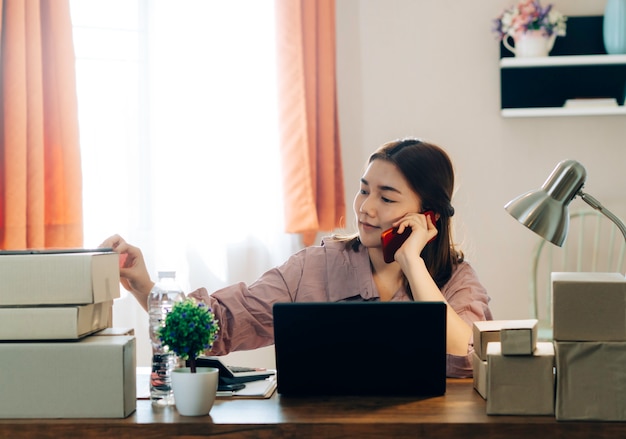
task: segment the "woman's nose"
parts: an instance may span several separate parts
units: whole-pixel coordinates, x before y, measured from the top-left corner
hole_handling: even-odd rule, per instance
[[[365,214],[369,216],[372,216],[372,205],[369,201],[369,197],[365,197],[367,198],[363,199],[359,207],[359,212]]]

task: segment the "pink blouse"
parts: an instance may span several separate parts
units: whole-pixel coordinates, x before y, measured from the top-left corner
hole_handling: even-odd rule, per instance
[[[319,246],[307,247],[292,256],[282,265],[269,270],[251,285],[240,283],[223,288],[210,295],[202,287],[189,295],[207,301],[215,314],[221,327],[219,337],[209,354],[214,355],[224,355],[233,351],[254,349],[274,344],[273,332],[272,309],[274,302],[337,302],[347,300],[379,300],[379,295],[373,279],[368,253],[364,247],[360,247],[358,252],[346,249],[344,242],[327,239]],[[451,278],[442,289],[442,293],[449,305],[470,325],[475,321],[493,319],[488,304],[490,299],[472,267],[466,261],[454,268]],[[452,377],[472,377],[472,364],[473,340],[469,342],[467,356],[447,355],[447,376]],[[411,300],[402,287],[393,296],[392,301],[407,301]]]

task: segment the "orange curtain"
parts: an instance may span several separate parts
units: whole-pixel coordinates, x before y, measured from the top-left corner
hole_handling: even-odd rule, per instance
[[[312,244],[318,231],[329,231],[340,226],[345,214],[345,199],[338,127],[335,64],[335,0],[276,0],[277,19],[279,112],[286,225],[286,231],[290,233],[302,233],[305,245]]]
[[[82,207],[82,180],[80,162],[74,52],[69,4],[69,0],[0,0],[0,94],[2,105],[0,120],[0,249],[81,247],[83,242]]]

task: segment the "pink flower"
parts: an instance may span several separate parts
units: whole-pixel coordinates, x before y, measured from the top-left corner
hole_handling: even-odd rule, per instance
[[[549,36],[554,34],[558,36],[564,36],[566,32],[566,17],[552,9],[552,4],[546,7],[542,7],[539,0],[520,0],[516,5],[506,10],[494,21],[495,25],[494,30],[500,39],[508,35],[513,36],[530,31],[540,31]]]

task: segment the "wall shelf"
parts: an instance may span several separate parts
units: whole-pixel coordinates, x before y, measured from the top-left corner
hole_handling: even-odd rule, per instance
[[[624,100],[626,92],[626,55],[609,55],[605,52],[602,37],[602,16],[568,17],[567,36],[557,38],[550,56],[534,58],[516,58],[501,44],[500,74],[501,84],[501,113],[503,117],[527,117],[609,115],[626,115]],[[589,106],[571,108],[564,108],[565,100],[587,98],[614,98],[619,105],[603,107]]]
[[[588,55],[554,56],[531,58],[516,58],[508,57],[500,59],[500,68],[506,68],[542,67],[571,66],[594,65],[598,66],[603,65],[617,65],[626,64],[626,55]]]
[[[577,108],[551,107],[518,108],[502,109],[501,113],[503,117],[543,117],[566,116],[597,116],[620,115],[626,115],[626,107],[622,105],[617,107],[599,107]]]

